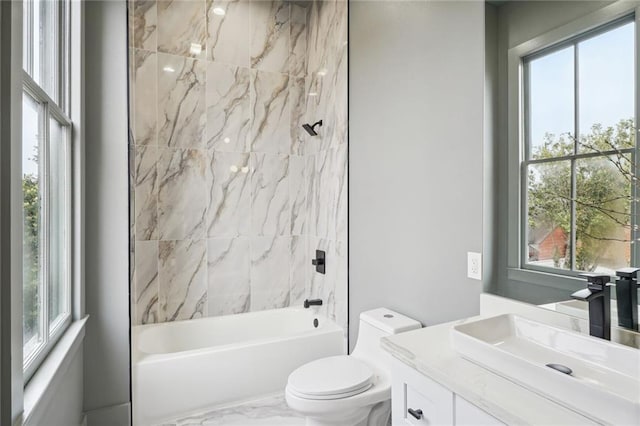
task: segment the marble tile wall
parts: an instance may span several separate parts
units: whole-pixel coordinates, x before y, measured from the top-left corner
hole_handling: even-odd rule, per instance
[[[347,0],[308,1],[254,0],[129,0],[130,117],[132,280],[132,317],[133,325],[232,314],[301,304],[305,298],[321,298],[326,302],[320,310],[347,328]],[[327,275],[318,275],[310,264],[317,248],[327,251]],[[324,120],[318,136],[310,137],[300,125]]]

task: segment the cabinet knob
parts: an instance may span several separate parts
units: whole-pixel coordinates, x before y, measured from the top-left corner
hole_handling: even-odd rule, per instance
[[[423,416],[423,413],[421,409],[413,410],[415,409],[409,408],[408,411],[408,413],[416,419],[420,420]]]

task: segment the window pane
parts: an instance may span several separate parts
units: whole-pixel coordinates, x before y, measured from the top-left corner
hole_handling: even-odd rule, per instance
[[[50,117],[49,174],[50,179],[49,183],[50,199],[49,207],[50,225],[50,262],[49,269],[50,273],[49,292],[49,321],[51,325],[62,316],[69,312],[67,303],[69,287],[69,255],[68,190],[67,129],[60,124],[56,119]]]
[[[36,82],[41,81],[41,57],[43,50],[43,38],[42,25],[41,4],[41,0],[33,0],[33,22],[32,26],[33,30],[32,43],[32,49],[33,73],[32,77]]]
[[[633,147],[635,143],[634,124],[634,23],[630,23],[579,43],[578,47],[579,89],[580,152],[599,151]],[[618,131],[620,137],[615,138],[599,136],[613,133]],[[599,145],[593,144],[600,141]],[[593,135],[597,135],[594,141]]]
[[[574,132],[574,47],[569,47],[533,60],[528,63],[529,76],[528,93],[529,120],[528,125],[529,149],[529,158],[545,158],[572,154],[574,145],[572,136]]]
[[[571,174],[570,161],[560,161],[556,162],[528,165],[528,181],[527,199],[528,213],[527,221],[528,225],[527,239],[528,247],[527,263],[536,265],[559,268],[570,268],[570,247],[571,237],[570,233],[571,213]]]
[[[24,27],[24,68],[28,71],[35,82],[44,89],[54,102],[60,104],[58,81],[61,62],[61,46],[59,34],[60,22],[60,0],[28,0],[24,5],[23,23]]]
[[[576,165],[577,202],[576,209],[576,270],[614,274],[616,269],[630,265],[631,246],[630,206],[631,192],[630,157],[622,155],[607,157],[600,157],[577,160]]]
[[[42,40],[41,15],[41,9],[40,0],[29,0],[23,2],[23,68],[28,72],[35,81],[40,81],[40,60]]]
[[[42,25],[41,30],[42,34],[41,51],[41,68],[40,79],[36,80],[54,101],[59,104],[58,89],[58,71],[60,68],[59,58],[60,46],[58,33],[59,25],[59,1],[56,0],[52,1],[43,1],[39,2],[41,9],[41,17]]]
[[[40,179],[41,171],[39,151],[41,106],[29,96],[24,93],[23,98],[23,142],[22,146],[23,192],[23,215],[24,219],[23,230],[23,331],[24,359],[28,359],[35,351],[43,341],[43,328],[41,311],[42,285],[43,280],[41,259],[42,253],[42,188]]]

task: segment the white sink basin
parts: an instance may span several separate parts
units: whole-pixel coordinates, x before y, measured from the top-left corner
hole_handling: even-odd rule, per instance
[[[640,425],[640,351],[621,345],[560,328],[544,324],[511,314],[507,314],[455,326],[452,330],[452,345],[463,357],[540,394],[554,401],[602,422],[620,425]],[[545,365],[558,364],[571,368],[573,374],[567,375]]]

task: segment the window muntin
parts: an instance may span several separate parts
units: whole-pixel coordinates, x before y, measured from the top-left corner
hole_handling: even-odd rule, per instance
[[[523,59],[524,71],[524,112],[525,158],[523,165],[523,188],[525,192],[523,214],[523,264],[525,268],[555,272],[592,271],[612,274],[616,268],[630,265],[635,229],[633,194],[635,179],[632,173],[635,156],[634,98],[635,94],[635,21],[630,17]]]
[[[23,169],[23,288],[24,295],[23,334],[23,363],[27,381],[70,323],[71,315],[71,122],[66,113],[65,103],[68,98],[68,38],[67,0],[33,0],[24,2],[25,47],[23,101],[23,141],[22,145]]]

